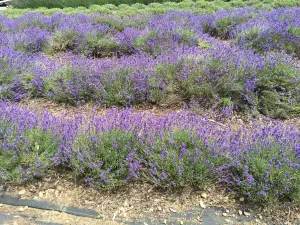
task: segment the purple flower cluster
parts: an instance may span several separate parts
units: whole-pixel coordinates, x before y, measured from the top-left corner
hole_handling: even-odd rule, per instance
[[[3,163],[0,167],[1,171],[1,179],[24,181],[33,177],[42,176],[48,171],[58,166],[66,166],[74,172],[74,176],[81,177],[90,184],[110,187],[125,184],[133,180],[138,181],[146,181],[164,187],[190,185],[204,185],[215,180],[236,191],[238,195],[246,196],[250,199],[256,201],[290,199],[299,200],[300,182],[300,139],[299,120],[292,123],[267,120],[252,122],[250,126],[246,125],[237,127],[228,122],[224,127],[194,113],[185,111],[158,116],[150,113],[136,113],[129,109],[124,110],[112,109],[107,111],[104,116],[77,117],[69,118],[64,115],[56,117],[46,112],[41,115],[9,103],[1,103],[0,114],[0,157]]]

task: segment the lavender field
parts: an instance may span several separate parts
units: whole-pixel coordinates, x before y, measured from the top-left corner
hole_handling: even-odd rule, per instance
[[[298,118],[300,113],[300,7],[272,9],[236,8],[200,15],[189,12],[172,11],[158,15],[140,15],[120,17],[103,14],[80,14],[70,15],[58,13],[48,16],[30,13],[13,19],[0,15],[0,158],[0,182],[24,182],[41,177],[53,170],[66,170],[82,182],[92,186],[110,188],[118,187],[133,182],[146,182],[158,187],[204,186],[210,184],[220,184],[237,195],[258,203],[289,201],[300,202],[300,122]],[[110,108],[104,115],[77,116],[71,117],[55,116],[48,112],[40,114],[20,106],[18,102],[25,102],[31,99],[44,99],[65,105],[78,106],[88,103]],[[164,107],[171,106],[196,105],[202,110],[209,109],[221,115],[235,115],[264,118],[260,120],[253,119],[238,127],[229,121],[221,125],[189,109],[157,115],[147,112],[136,112],[130,108],[143,104]]]

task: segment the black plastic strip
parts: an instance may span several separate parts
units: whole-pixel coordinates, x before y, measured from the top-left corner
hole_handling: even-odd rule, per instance
[[[1,195],[0,198],[0,203],[5,204],[16,206],[27,206],[33,208],[41,209],[46,210],[51,210],[61,212],[65,212],[65,213],[77,216],[83,217],[96,218],[100,218],[101,216],[99,213],[93,210],[87,209],[83,209],[75,207],[69,206],[64,206],[58,205],[45,201],[39,201],[22,199],[14,197],[7,195]]]

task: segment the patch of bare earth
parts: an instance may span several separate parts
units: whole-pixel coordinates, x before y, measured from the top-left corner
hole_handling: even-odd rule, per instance
[[[103,115],[109,109],[97,103],[87,103],[83,105],[77,106],[72,106],[53,102],[42,99],[36,99],[34,100],[30,100],[24,101],[18,104],[22,107],[28,108],[39,113],[43,113],[45,111],[49,112],[56,116],[59,116],[65,113],[68,117],[72,117],[78,115],[89,117],[91,115]],[[132,108],[135,112],[150,112],[156,115],[160,115],[167,114],[173,112],[178,112],[182,110],[181,104],[177,104],[165,106],[156,106],[149,104],[142,104],[136,106]]]
[[[229,212],[218,216],[225,216],[229,218],[236,218],[244,215],[244,212],[249,212],[255,219],[250,224],[264,224],[262,221],[269,221],[265,224],[284,224],[281,222],[289,222],[285,224],[296,224],[296,221],[300,219],[300,208],[294,205],[284,205],[280,207],[266,208],[259,208],[248,205],[244,199],[234,199],[234,193],[229,193],[223,188],[216,186],[208,186],[202,190],[188,187],[175,191],[158,189],[148,184],[143,183],[135,184],[130,184],[125,187],[114,190],[98,190],[81,185],[77,185],[68,178],[61,178],[58,173],[56,176],[49,177],[39,182],[35,182],[20,186],[12,186],[8,187],[7,194],[25,199],[48,201],[54,203],[65,206],[73,206],[81,208],[92,209],[100,213],[102,218],[96,219],[78,217],[63,213],[20,207],[4,206],[0,207],[0,211],[22,212],[24,214],[31,216],[36,216],[40,220],[65,224],[113,224],[117,221],[138,221],[150,217],[157,220],[167,218],[174,212],[183,213],[195,207],[200,208],[198,218],[200,223],[203,211],[208,207],[220,207]]]

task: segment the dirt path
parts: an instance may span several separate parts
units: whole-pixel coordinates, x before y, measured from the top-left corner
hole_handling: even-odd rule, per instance
[[[42,181],[29,184],[25,186],[9,186],[4,195],[41,202],[50,202],[62,206],[72,206],[81,209],[93,209],[102,216],[98,218],[90,218],[71,215],[66,213],[53,211],[36,209],[24,206],[13,206],[0,204],[0,224],[47,224],[51,225],[68,224],[76,225],[117,224],[139,224],[144,225],[149,224],[202,224],[206,225],[229,224],[296,224],[300,224],[300,216],[298,208],[290,208],[286,207],[282,209],[273,211],[262,209],[251,210],[245,202],[234,199],[233,195],[218,187],[207,187],[203,190],[199,190],[188,188],[183,189],[175,193],[170,191],[157,190],[151,186],[146,184],[133,184],[117,191],[113,191],[97,190],[82,186],[77,186],[72,182],[61,178],[58,176],[54,179],[46,178]],[[294,214],[290,212],[294,210]]]
[[[106,108],[96,103],[88,103],[84,105],[78,106],[72,106],[68,105],[60,104],[42,99],[37,99],[33,100],[29,100],[18,103],[22,107],[28,108],[31,110],[37,110],[40,114],[46,110],[50,112],[54,115],[58,116],[64,113],[66,113],[71,117],[75,115],[90,116],[91,114],[102,115],[106,112],[108,108]],[[178,112],[182,110],[182,108],[180,105],[176,105],[169,107],[157,106],[149,104],[142,105],[138,105],[133,107],[135,112],[151,112],[158,115],[166,114],[172,112]]]

